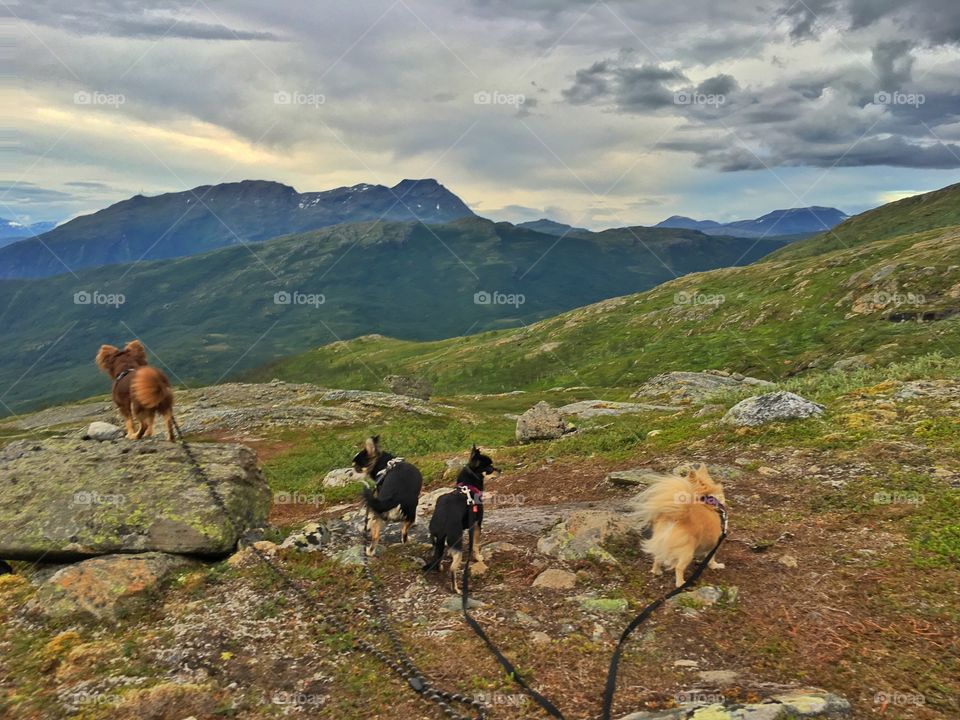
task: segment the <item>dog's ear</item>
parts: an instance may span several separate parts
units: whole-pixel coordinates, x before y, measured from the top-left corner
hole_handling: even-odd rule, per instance
[[[380,437],[378,434],[377,436],[373,436],[367,439],[365,443],[365,449],[371,457],[379,454],[379,441]]]
[[[96,364],[100,369],[109,374],[111,373],[112,363],[113,358],[120,352],[115,346],[105,344],[101,346],[96,356],[95,361]]]
[[[124,350],[134,361],[141,365],[147,365],[147,360],[146,351],[144,346],[140,340],[134,340],[127,343]]]
[[[480,455],[480,453],[479,449],[475,443],[474,443],[472,447],[471,454],[471,458],[475,458]]]

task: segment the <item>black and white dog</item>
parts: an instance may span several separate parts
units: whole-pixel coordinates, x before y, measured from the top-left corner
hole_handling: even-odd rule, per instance
[[[375,487],[364,487],[363,496],[367,511],[367,527],[370,533],[370,540],[366,550],[368,556],[374,556],[383,528],[387,522],[402,522],[402,542],[408,542],[409,528],[416,520],[416,513],[423,482],[422,474],[415,466],[380,449],[378,435],[366,440],[364,448],[353,459],[354,469],[359,473],[364,473],[375,482]]]
[[[480,536],[484,514],[483,501],[484,483],[486,478],[496,476],[499,472],[490,457],[485,455],[474,444],[468,462],[457,478],[455,490],[439,497],[429,525],[429,529],[434,549],[434,556],[425,566],[424,571],[436,570],[443,561],[445,552],[448,548],[452,559],[450,569],[454,593],[460,593],[459,576],[462,565],[464,531],[469,529],[473,536],[472,562],[483,563],[483,558],[480,547]]]

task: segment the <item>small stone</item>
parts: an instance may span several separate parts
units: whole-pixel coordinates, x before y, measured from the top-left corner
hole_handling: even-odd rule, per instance
[[[766,466],[762,466],[757,469],[757,472],[761,475],[767,477],[775,477],[779,475],[779,473],[776,469]]]
[[[571,572],[555,568],[551,568],[541,572],[534,581],[532,586],[558,590],[571,589],[575,587],[577,580],[577,576]]]
[[[649,438],[655,437],[663,433],[660,429],[655,429],[648,432],[647,431],[646,437]]]
[[[699,679],[704,682],[719,685],[729,685],[735,683],[738,678],[738,673],[728,670],[713,670],[711,671],[702,671],[698,672]]]
[[[517,420],[516,433],[516,439],[522,443],[540,440],[555,439],[564,435],[569,429],[563,419],[561,413],[544,400],[522,414]]]
[[[448,597],[442,604],[442,609],[449,612],[453,612],[457,613],[462,611],[462,601],[460,595]],[[487,604],[473,598],[468,598],[467,604],[467,608],[471,610],[483,607]]]
[[[674,661],[673,665],[676,667],[690,668],[694,668],[699,666],[699,662],[695,660],[682,659]]]
[[[89,425],[83,437],[86,440],[109,441],[119,439],[125,435],[124,431],[120,428],[110,423],[98,421],[94,421]]]
[[[778,563],[788,568],[798,568],[798,561],[796,557],[792,555],[787,554],[778,558]]]
[[[536,631],[531,634],[531,639],[534,644],[549,644],[553,639],[546,633],[542,631]]]

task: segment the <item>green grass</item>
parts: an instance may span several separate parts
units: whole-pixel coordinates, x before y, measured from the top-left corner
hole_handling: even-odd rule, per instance
[[[685,276],[643,293],[607,301],[518,329],[488,332],[467,337],[429,342],[413,342],[377,337],[324,346],[274,363],[247,376],[256,380],[282,379],[341,387],[372,387],[371,380],[387,372],[426,377],[440,394],[477,392],[496,393],[519,389],[543,391],[556,386],[630,387],[666,370],[728,369],[802,388],[804,374],[850,356],[865,355],[878,366],[909,364],[937,352],[944,358],[956,358],[960,325],[960,302],[949,293],[960,284],[960,265],[955,260],[960,228],[952,227],[891,238],[807,258],[795,258]],[[891,287],[904,296],[911,292],[916,301],[871,312],[853,312],[855,300],[891,293]],[[717,306],[677,305],[677,295],[723,295],[725,302]],[[943,320],[894,322],[888,318],[894,311],[935,313]],[[857,372],[845,377],[839,373],[835,384],[859,382]]]

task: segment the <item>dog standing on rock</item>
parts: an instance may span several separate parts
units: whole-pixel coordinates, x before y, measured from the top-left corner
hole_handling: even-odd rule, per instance
[[[169,380],[161,370],[148,365],[145,348],[138,339],[130,342],[121,350],[111,345],[102,345],[95,359],[97,366],[113,379],[112,399],[126,423],[126,438],[139,439],[151,435],[157,415],[162,415],[165,421],[168,441],[174,442],[173,412],[174,396]],[[135,420],[140,426],[135,427]]]
[[[483,558],[480,548],[480,537],[484,511],[483,496],[485,479],[500,474],[490,457],[485,455],[474,444],[468,462],[458,476],[455,490],[439,497],[429,527],[435,554],[424,568],[425,572],[437,569],[443,561],[445,552],[448,548],[452,559],[450,568],[453,592],[460,593],[459,576],[462,565],[464,531],[469,530],[472,535],[472,561],[483,564]]]
[[[366,506],[370,539],[365,552],[369,557],[374,555],[383,529],[387,522],[402,522],[401,541],[407,543],[409,536],[409,530],[416,520],[416,513],[423,482],[422,474],[415,466],[380,449],[379,436],[367,438],[364,448],[353,458],[353,467],[356,472],[365,474],[375,481],[375,487],[365,487],[362,495]]]

